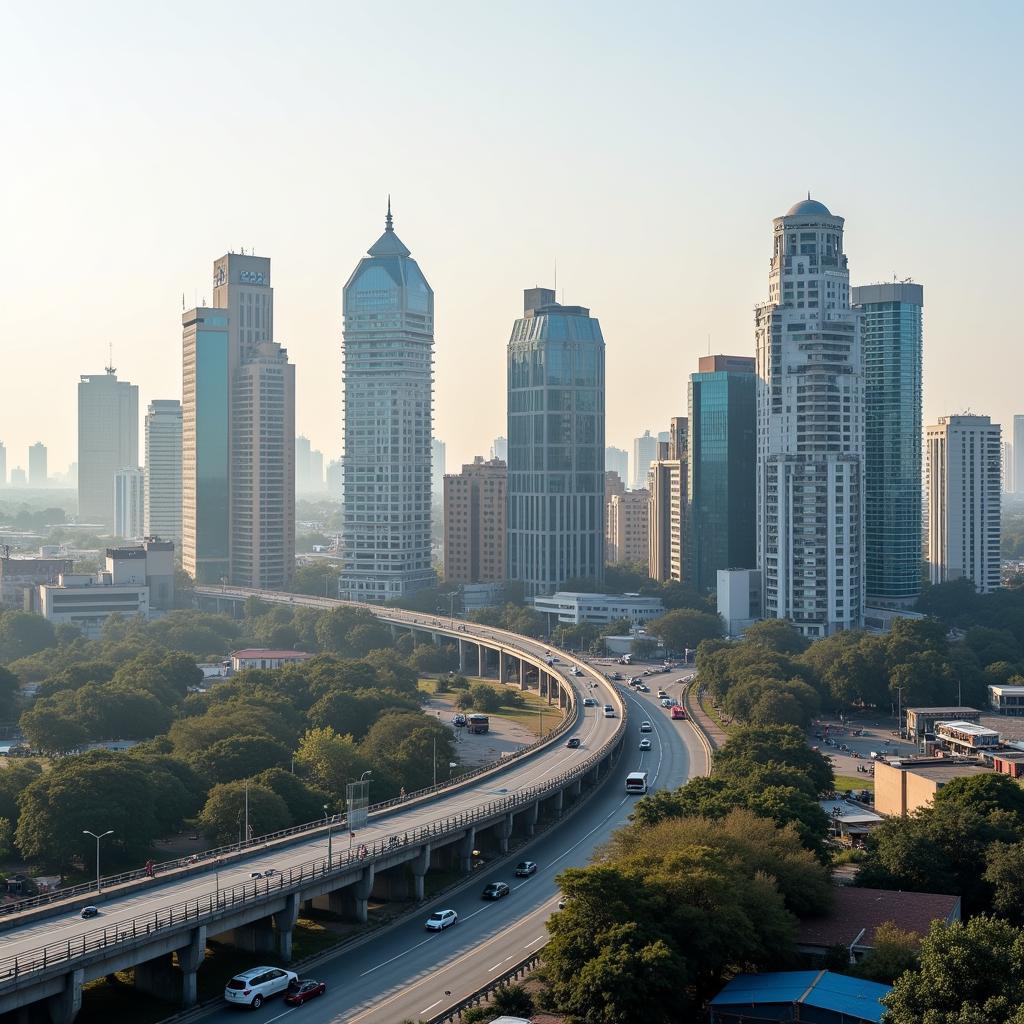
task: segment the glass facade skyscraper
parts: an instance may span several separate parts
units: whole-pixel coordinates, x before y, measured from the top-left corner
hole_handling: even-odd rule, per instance
[[[716,587],[718,569],[753,568],[756,563],[755,523],[756,489],[756,393],[755,358],[716,355],[700,358],[698,372],[690,375],[688,394],[689,439],[688,444],[689,499],[688,578],[695,587],[705,592]]]
[[[604,567],[605,350],[599,321],[585,308],[558,304],[553,289],[535,288],[524,292],[524,314],[514,325],[508,347],[508,576],[523,583],[527,598],[554,593],[565,580],[579,576],[601,581]]]
[[[905,282],[852,287],[851,304],[860,314],[865,383],[865,576],[867,601],[876,606],[898,606],[913,604],[920,593],[922,550],[922,333],[923,288],[920,284]]]
[[[394,230],[389,204],[384,233],[369,249],[344,286],[343,392],[344,396],[343,502],[341,596],[346,599],[377,602],[398,598],[433,585],[437,579],[431,564],[431,486],[432,380],[434,295],[420,268]]]

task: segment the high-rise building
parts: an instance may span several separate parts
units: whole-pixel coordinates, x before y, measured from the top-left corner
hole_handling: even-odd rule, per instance
[[[115,473],[113,482],[114,500],[114,532],[116,536],[126,539],[137,540],[144,536],[144,474],[142,469],[137,467],[123,467]]]
[[[1001,446],[1001,456],[1002,490],[1004,494],[1015,494],[1015,480],[1014,447],[1012,443],[1004,441]]]
[[[431,564],[431,468],[434,295],[420,268],[394,230],[389,203],[384,232],[370,248],[344,287],[343,389],[344,393],[344,490],[340,592],[343,598],[377,602],[401,597],[434,585],[436,577]]]
[[[930,581],[935,584],[963,578],[971,579],[979,593],[987,593],[1000,587],[1001,500],[1000,471],[1001,427],[983,415],[955,415],[940,418],[938,424],[926,427],[927,561]]]
[[[152,400],[149,405],[145,419],[144,535],[173,542],[180,547],[182,531],[182,408],[179,400]]]
[[[645,430],[643,436],[634,439],[633,448],[633,475],[631,485],[631,489],[642,489],[647,485],[649,465],[657,458],[657,450],[658,438],[651,435],[650,430]],[[627,478],[623,477],[624,483]]]
[[[83,375],[78,385],[78,516],[80,522],[100,524],[112,528],[114,524],[114,475],[120,468],[138,466],[138,439],[139,417],[137,386],[117,379],[115,369],[109,366],[102,375]]]
[[[756,491],[756,365],[754,357],[714,355],[699,358],[698,372],[690,375],[688,394],[688,580],[701,591],[716,590],[719,569],[753,568],[756,563],[755,523]]]
[[[286,349],[271,341],[263,341],[250,351],[235,373],[232,399],[231,550],[231,580],[235,585],[268,589],[284,589],[293,576],[295,552],[295,468],[294,464],[295,366],[289,363]]]
[[[287,361],[287,352],[273,341],[273,298],[269,258],[230,252],[214,262],[213,304],[183,313],[182,489],[183,499],[182,554],[184,568],[200,582],[228,581],[246,585],[281,588],[290,580],[294,566],[294,369]]]
[[[11,472],[10,477],[10,486],[27,486],[27,476],[25,470],[20,467],[14,467]]]
[[[605,450],[605,468],[606,472],[615,472],[624,485],[629,481],[628,468],[629,470],[629,455],[627,451],[613,446],[608,446]]]
[[[1017,414],[1013,418],[1013,438],[1012,442],[1013,454],[1013,470],[1014,494],[1024,494],[1024,415]]]
[[[533,288],[524,292],[524,314],[514,325],[508,346],[508,427],[509,451],[508,578],[523,582],[526,598],[551,595],[569,578],[603,579],[604,563],[605,345],[599,322],[586,307],[559,305],[553,289]]]
[[[445,493],[446,455],[446,443],[434,437],[431,441],[431,491],[434,501],[442,501]]]
[[[921,546],[922,328],[923,288],[918,283],[902,282],[851,288],[851,305],[860,312],[860,329],[864,368],[865,439],[864,482],[865,599],[869,605],[886,607],[914,604],[919,594],[921,579]]]
[[[686,573],[688,481],[688,422],[686,417],[676,417],[671,420],[668,442],[657,442],[655,457],[648,469],[649,512],[648,517],[648,571],[652,579],[662,582],[683,580]]]
[[[28,448],[28,477],[30,486],[37,487],[45,487],[48,481],[47,448],[41,442],[37,442]]]
[[[757,560],[764,588],[763,614],[769,618],[788,618],[803,635],[813,638],[862,625],[864,604],[863,489],[864,443],[864,389],[858,313],[850,308],[849,273],[843,247],[843,218],[830,213],[826,206],[808,198],[774,220],[774,245],[770,266],[769,299],[756,308],[757,406]]]
[[[310,481],[311,443],[309,439],[302,434],[295,438],[294,460],[295,464],[295,488],[297,493],[303,494],[309,493],[312,489]]]
[[[491,448],[491,458],[501,460],[507,462],[508,450],[508,442],[505,437],[499,436],[494,439]]]
[[[341,459],[336,459],[329,462],[326,469],[326,485],[328,496],[332,501],[342,501],[344,483],[343,480],[343,464]]]
[[[645,488],[612,495],[606,506],[605,546],[607,564],[633,563],[646,563],[648,559],[649,519],[649,493]]]
[[[0,442],[0,487],[5,486],[7,482],[7,457],[6,448],[3,442]]]
[[[476,457],[473,463],[464,465],[460,474],[449,474],[444,477],[444,575],[446,583],[468,584],[504,581],[506,572],[507,466],[500,460],[484,461],[482,457]]]
[[[323,492],[324,486],[324,457],[323,452],[317,449],[313,449],[310,453],[309,460],[309,478],[313,494],[319,494]]]

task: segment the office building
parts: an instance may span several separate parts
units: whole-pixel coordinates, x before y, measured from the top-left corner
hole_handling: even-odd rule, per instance
[[[507,466],[500,460],[484,461],[482,457],[476,457],[473,463],[464,465],[460,474],[449,474],[444,477],[444,576],[446,583],[471,584],[504,581],[506,577],[507,489]]]
[[[343,493],[343,465],[341,459],[336,459],[329,462],[326,469],[326,487],[328,498],[333,501],[341,501]]]
[[[144,534],[144,474],[142,469],[137,467],[124,467],[116,472],[114,478],[114,535],[131,540],[141,539]]]
[[[613,446],[608,446],[605,450],[605,472],[615,472],[624,485],[629,481],[628,469],[629,471],[629,455],[627,451]]]
[[[494,439],[491,448],[491,458],[507,462],[508,452],[508,443],[507,438],[500,436]]]
[[[979,593],[987,593],[1000,587],[1001,497],[1000,466],[1001,427],[982,415],[955,415],[940,418],[939,423],[926,428],[927,561],[930,581],[935,584],[963,578],[971,579]]]
[[[1004,494],[1016,494],[1015,481],[1014,451],[1012,442],[1003,441],[1001,445],[1001,460],[1002,490]]]
[[[35,596],[39,585],[48,582],[56,582],[58,576],[63,573],[70,573],[73,568],[73,562],[71,558],[50,557],[28,558],[4,556],[0,555],[0,606],[12,609],[36,611]]]
[[[546,616],[549,629],[561,625],[577,625],[585,623],[604,625],[625,620],[636,628],[665,614],[661,598],[635,594],[613,595],[595,593],[561,592],[548,596],[537,596],[533,602],[534,609]]]
[[[321,451],[312,449],[309,439],[304,436],[297,436],[295,440],[294,453],[295,477],[295,489],[297,494],[316,495],[322,494],[324,487],[324,457]]]
[[[25,470],[20,467],[14,467],[11,471],[9,484],[14,487],[22,487],[27,486],[27,476]]]
[[[722,569],[717,571],[716,592],[716,609],[722,620],[728,637],[737,637],[762,616],[761,601],[761,574],[759,570],[743,569]]]
[[[431,442],[431,493],[434,501],[443,501],[445,491],[446,459],[446,447],[443,441],[433,438]]]
[[[676,417],[672,419],[668,442],[658,442],[654,458],[648,469],[649,510],[648,517],[648,570],[651,578],[660,582],[682,581],[686,573],[688,478],[688,417]]]
[[[0,487],[6,486],[7,481],[7,457],[6,448],[3,442],[0,442]]]
[[[1019,495],[1024,494],[1024,415],[1019,414],[1013,416],[1013,437],[1012,441],[1013,459],[1013,470],[1014,492]]]
[[[343,598],[378,602],[401,597],[434,585],[436,577],[431,564],[431,469],[434,294],[419,267],[394,230],[389,203],[384,232],[370,248],[344,286],[343,390],[344,394],[344,496],[341,540],[342,562],[340,593]]]
[[[508,346],[508,427],[509,449],[508,578],[523,582],[527,599],[556,592],[565,580],[575,578],[604,579],[605,345],[599,322],[586,307],[559,305],[553,289],[533,288],[524,292],[524,314],[514,325]]]
[[[756,493],[756,363],[753,357],[714,355],[699,358],[698,372],[690,375],[688,391],[688,548],[689,583],[703,592],[716,589],[718,570],[733,568],[753,568],[756,563],[755,523]]]
[[[273,341],[273,299],[270,258],[230,252],[214,262],[213,304],[183,313],[182,485],[182,553],[184,569],[200,582],[227,582],[278,589],[289,582],[294,568],[294,367],[288,363],[286,350]]]
[[[634,439],[633,448],[633,477],[630,485],[632,489],[640,489],[646,486],[650,464],[657,458],[658,450],[658,437],[652,436],[650,430],[645,430],[643,436]],[[624,481],[628,478],[623,476]]]
[[[606,505],[605,546],[607,564],[626,564],[646,563],[648,558],[649,522],[649,492],[644,489],[612,494]]]
[[[864,389],[858,313],[850,308],[849,273],[843,246],[844,218],[834,215],[821,203],[807,198],[775,220],[768,300],[757,307],[755,317],[757,372],[757,567],[762,570],[764,616],[789,619],[803,635],[813,638],[862,625],[864,604],[863,547]]]
[[[78,385],[78,518],[80,522],[99,524],[112,529],[114,522],[114,478],[117,471],[125,467],[136,467],[139,461],[138,438],[139,415],[137,386],[118,380],[114,367],[107,367],[104,374],[82,376]]]
[[[145,465],[144,470],[144,535],[169,540],[180,546],[182,530],[182,409],[179,400],[154,400],[149,403],[144,426]]]
[[[37,442],[28,448],[28,477],[29,485],[35,487],[45,487],[48,482],[47,449],[41,442]]]
[[[896,607],[913,604],[919,595],[921,578],[921,548],[922,329],[923,287],[918,284],[904,282],[851,288],[851,304],[859,313],[864,370],[865,440],[864,471],[864,533],[866,601],[871,606]]]

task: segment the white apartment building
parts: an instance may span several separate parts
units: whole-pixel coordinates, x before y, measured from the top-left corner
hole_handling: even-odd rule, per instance
[[[182,531],[182,409],[179,400],[155,400],[150,403],[145,420],[144,535],[157,536],[173,541],[180,546]]]
[[[955,415],[940,418],[939,423],[926,427],[926,452],[927,558],[930,580],[934,584],[966,577],[973,581],[978,592],[987,593],[1000,587],[1001,499],[1001,427],[982,415]]]
[[[115,473],[113,482],[114,494],[114,532],[116,536],[133,540],[141,539],[144,534],[144,474],[142,469],[137,467],[123,467]]]
[[[755,318],[757,373],[757,561],[763,577],[763,616],[790,619],[804,636],[819,637],[862,625],[864,604],[864,475],[865,432],[863,368],[858,313],[850,308],[849,272],[843,246],[843,218],[832,214],[822,203],[807,198],[774,220],[774,244],[770,267],[768,301],[757,307]]]
[[[78,516],[80,522],[101,523],[109,527],[114,526],[114,475],[120,468],[138,466],[138,387],[117,379],[114,367],[108,367],[103,375],[82,375],[78,387]]]
[[[636,627],[663,615],[665,610],[660,598],[642,596],[635,594],[613,595],[570,592],[557,592],[551,596],[533,598],[533,608],[549,617],[549,625],[590,623],[600,625],[626,620]]]

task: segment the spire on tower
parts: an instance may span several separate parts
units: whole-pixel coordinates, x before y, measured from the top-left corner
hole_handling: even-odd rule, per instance
[[[393,231],[393,219],[391,209],[391,205],[390,194],[388,194],[388,198],[386,220],[386,231]]]

